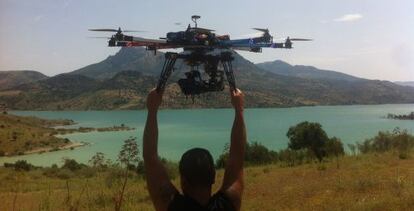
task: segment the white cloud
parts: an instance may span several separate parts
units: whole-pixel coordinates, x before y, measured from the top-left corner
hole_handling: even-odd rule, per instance
[[[344,15],[338,18],[334,19],[334,21],[339,22],[351,22],[359,20],[363,18],[364,17],[360,14],[347,14],[345,15]]]

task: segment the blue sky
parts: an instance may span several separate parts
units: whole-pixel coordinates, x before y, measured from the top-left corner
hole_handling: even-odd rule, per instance
[[[269,49],[260,54],[252,53],[240,53],[246,58],[255,63],[280,59],[293,64],[311,65],[320,68],[334,70],[370,79],[395,80],[414,80],[414,12],[414,0],[358,0],[336,1],[320,0],[260,1],[226,0],[190,1],[185,0],[175,1],[143,1],[121,0],[116,1],[96,0],[0,0],[0,70],[32,69],[50,75],[71,71],[92,63],[99,62],[119,49],[106,47],[106,41],[102,39],[88,39],[87,36],[101,36],[106,35],[86,31],[88,28],[107,27],[120,27],[150,31],[136,35],[147,37],[156,37],[165,36],[165,32],[183,30],[190,21],[190,16],[194,14],[202,15],[199,26],[216,29],[217,34],[229,34],[233,38],[245,37],[255,33],[251,27],[268,27],[275,38],[295,37],[314,38],[313,42],[295,43],[293,50]],[[181,21],[181,26],[174,25]]]

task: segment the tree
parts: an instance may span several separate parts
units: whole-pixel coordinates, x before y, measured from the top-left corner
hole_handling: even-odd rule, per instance
[[[340,139],[336,137],[333,137],[329,139],[325,146],[327,155],[330,156],[335,156],[336,158],[337,168],[339,168],[339,156],[341,156],[345,154],[343,145]]]
[[[131,167],[132,166],[137,166],[140,160],[139,157],[139,151],[137,142],[135,137],[130,137],[129,139],[125,140],[123,145],[121,151],[119,152],[118,159],[121,164],[125,166],[125,172],[122,185],[122,189],[120,190],[118,194],[115,198],[115,210],[118,211],[121,209],[123,198],[125,191],[128,178],[128,174]]]
[[[326,133],[322,128],[322,126],[318,123],[313,123],[305,121],[300,123],[295,126],[290,127],[287,133],[287,137],[290,139],[288,146],[289,148],[294,150],[307,149],[311,151],[317,158],[321,162],[326,155],[326,151],[325,146],[329,139]]]
[[[105,168],[106,166],[105,162],[105,158],[104,153],[100,152],[97,152],[89,161],[90,165],[91,165],[96,168]]]

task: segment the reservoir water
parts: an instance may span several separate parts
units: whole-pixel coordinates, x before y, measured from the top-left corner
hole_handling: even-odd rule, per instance
[[[274,150],[286,148],[288,141],[286,135],[288,128],[302,121],[319,122],[330,137],[335,136],[340,138],[344,142],[345,148],[348,143],[361,142],[365,139],[373,136],[382,130],[392,130],[397,127],[405,129],[414,134],[414,121],[406,120],[396,120],[384,118],[388,113],[401,114],[407,114],[414,111],[414,104],[400,104],[396,105],[365,105],[343,106],[320,106],[310,107],[245,109],[245,117],[249,142],[257,141]],[[136,129],[128,131],[76,133],[63,136],[75,142],[87,142],[91,144],[76,149],[12,157],[0,157],[0,166],[5,162],[12,162],[23,159],[35,165],[44,166],[49,166],[53,164],[61,164],[63,158],[73,158],[80,162],[86,163],[97,152],[103,152],[107,158],[115,160],[124,140],[130,137],[137,137],[138,144],[142,146],[142,136],[146,118],[146,110],[138,111],[12,111],[13,114],[28,116],[34,116],[51,119],[71,119],[78,123],[70,127],[106,127],[123,124]],[[229,142],[230,134],[234,113],[232,109],[189,109],[187,110],[160,110],[159,115],[159,152],[161,156],[174,161],[179,160],[181,155],[187,150],[193,147],[202,147],[208,149],[216,159],[222,153],[225,143]]]

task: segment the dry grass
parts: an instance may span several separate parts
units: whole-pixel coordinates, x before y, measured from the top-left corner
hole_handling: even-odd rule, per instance
[[[273,165],[245,168],[245,181],[246,187],[243,199],[242,210],[399,210],[412,210],[414,206],[414,158],[400,160],[397,153],[384,153],[342,157],[339,161],[339,169],[334,161],[322,164],[308,164],[290,168]],[[77,210],[114,210],[113,197],[120,186],[108,172],[101,173],[89,178],[75,176],[68,180],[47,177],[42,174],[42,169],[29,172],[16,172],[12,170],[0,168],[0,210],[16,210]],[[153,210],[145,185],[145,179],[135,176],[128,184],[123,210]],[[218,171],[218,178],[219,184],[224,172]],[[178,185],[178,178],[173,182]],[[214,189],[218,188],[217,184]]]
[[[413,209],[414,205],[414,159],[399,160],[398,155],[384,154],[379,155],[367,155],[359,157],[346,157],[340,160],[340,168],[338,169],[335,162],[326,163],[321,166],[319,164],[307,165],[291,168],[280,168],[276,166],[272,166],[253,168],[247,169],[246,185],[247,185],[246,191],[244,196],[243,205],[244,210],[406,210]]]

